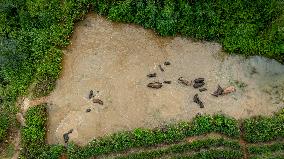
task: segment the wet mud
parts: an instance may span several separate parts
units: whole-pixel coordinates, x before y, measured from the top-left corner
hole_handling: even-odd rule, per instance
[[[55,90],[48,98],[49,107],[48,134],[48,144],[64,143],[63,135],[73,128],[73,132],[69,134],[69,140],[81,145],[86,144],[94,138],[119,131],[142,127],[152,128],[162,124],[191,119],[198,113],[205,114],[223,113],[239,119],[257,115],[269,115],[283,107],[284,99],[284,66],[275,61],[260,57],[253,57],[246,59],[240,56],[224,54],[219,44],[208,42],[197,42],[181,37],[159,37],[154,32],[132,24],[120,24],[111,22],[100,16],[89,14],[85,20],[77,24],[71,40],[72,44],[64,50],[63,69]],[[204,78],[204,90],[200,91],[189,84],[185,86],[178,81],[180,77],[190,82],[198,78]],[[226,95],[216,97],[212,95],[218,85],[222,87],[234,86],[235,91]],[[154,89],[146,86],[152,82],[158,82],[162,84],[162,88]],[[199,99],[203,102],[204,109],[193,101],[194,94],[198,94]],[[94,99],[102,100],[103,104],[93,103]],[[90,90],[93,90],[92,99],[90,97]],[[155,77],[146,76],[156,73]],[[92,110],[86,112],[87,108]]]

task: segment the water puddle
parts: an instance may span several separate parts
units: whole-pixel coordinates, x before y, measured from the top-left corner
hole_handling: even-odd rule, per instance
[[[97,137],[122,130],[128,130],[138,127],[152,127],[180,120],[189,120],[199,113],[203,114],[224,113],[239,119],[257,115],[269,115],[283,107],[284,101],[284,66],[272,60],[260,57],[252,57],[248,59],[238,56],[230,56],[223,53],[220,45],[216,43],[202,42],[195,42],[181,37],[167,38],[158,37],[153,32],[134,25],[113,23],[99,16],[89,14],[86,19],[78,24],[71,39],[72,43],[64,52],[63,70],[55,90],[49,97],[48,144],[63,143],[62,135],[73,128],[73,132],[69,135],[70,139],[78,144],[83,145]],[[191,86],[184,86],[177,82],[180,76],[189,81],[202,76],[205,80],[207,91],[201,92]],[[211,95],[216,89],[219,83],[223,87],[232,86],[236,87],[236,92],[218,98]],[[162,89],[152,89],[147,87],[148,83],[154,81],[171,81],[171,84],[163,84]],[[193,97],[197,92],[205,107],[202,109],[193,101]],[[94,90],[95,98],[103,101],[103,105],[94,102],[88,98],[90,90]],[[150,73],[156,73],[158,77],[152,78],[146,77]],[[169,61],[171,65],[164,66],[164,61]],[[160,71],[159,64],[165,71]],[[85,112],[88,108],[91,112]]]

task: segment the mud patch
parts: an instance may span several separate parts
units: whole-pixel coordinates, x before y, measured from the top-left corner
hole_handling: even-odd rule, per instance
[[[154,127],[162,124],[180,120],[189,120],[199,113],[213,114],[219,112],[225,113],[238,119],[256,115],[268,115],[284,106],[283,94],[272,91],[276,85],[282,90],[284,81],[284,66],[274,61],[259,57],[254,57],[247,59],[237,56],[229,56],[223,53],[220,44],[205,42],[195,42],[181,37],[163,38],[156,36],[153,32],[134,25],[113,23],[99,16],[89,14],[86,19],[78,24],[71,39],[72,43],[64,52],[63,70],[55,90],[49,97],[49,101],[48,140],[48,144],[64,143],[63,134],[73,129],[73,133],[69,136],[71,140],[83,146],[94,138],[122,130],[130,130],[137,127]],[[205,78],[205,87],[207,91],[200,92],[191,86],[183,86],[178,82],[179,76],[190,81],[200,77]],[[218,84],[224,87],[234,85],[237,91],[217,98],[211,95],[216,89]],[[94,103],[89,98],[89,90],[99,91],[94,97],[103,101],[103,105]],[[147,84],[154,81],[163,83],[163,87],[156,89],[148,88]],[[192,99],[197,92],[205,107],[201,109]],[[146,76],[151,73],[156,73],[156,77],[150,78]],[[171,81],[170,85],[162,82],[163,81]],[[171,65],[164,65],[168,60]],[[93,109],[86,114],[88,108]],[[164,70],[162,72],[159,64]]]

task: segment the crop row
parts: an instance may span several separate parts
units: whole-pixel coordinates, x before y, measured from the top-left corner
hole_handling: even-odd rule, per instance
[[[249,142],[253,143],[260,142],[265,142],[273,140],[278,139],[284,138],[284,110],[283,108],[280,112],[271,117],[259,117],[247,119],[243,122],[243,127],[244,139]]]
[[[243,153],[239,150],[229,150],[225,149],[221,150],[216,149],[212,149],[212,150],[205,151],[196,153],[191,155],[177,157],[177,159],[215,159],[219,158],[228,159],[241,159],[243,157]],[[174,158],[176,158],[175,156]]]
[[[139,159],[143,159],[160,158],[163,156],[168,155],[179,154],[191,152],[199,151],[203,149],[217,148],[220,147],[230,148],[233,149],[240,150],[241,147],[237,141],[234,141],[226,140],[222,138],[218,139],[207,139],[194,141],[190,143],[184,143],[180,144],[172,145],[166,148],[157,149],[149,151],[147,151],[136,153],[132,153],[126,156],[122,156],[118,157],[115,158],[122,159],[133,159],[131,158]]]
[[[284,143],[278,142],[277,143],[265,145],[256,145],[250,146],[248,147],[248,151],[251,157],[251,159],[266,158],[276,158],[280,159],[282,154],[282,158],[284,158]],[[279,154],[281,155],[278,155]]]

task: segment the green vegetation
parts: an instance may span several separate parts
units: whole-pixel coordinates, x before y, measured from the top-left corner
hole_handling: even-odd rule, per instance
[[[137,153],[133,153],[126,156],[116,157],[119,159],[127,159],[136,158],[134,159],[160,158],[163,156],[167,155],[180,154],[187,153],[190,151],[198,151],[202,149],[208,149],[213,147],[215,148],[224,147],[234,149],[240,150],[241,147],[237,141],[231,141],[221,138],[219,139],[209,139],[193,141],[192,143],[186,143],[178,144],[162,149],[156,149],[154,150],[141,152]]]
[[[83,159],[98,156],[105,156],[121,158],[157,158],[167,156],[178,158],[202,158],[206,159],[215,158],[241,158],[244,156],[242,147],[237,140],[231,140],[234,139],[240,139],[239,122],[231,118],[221,115],[207,116],[209,115],[197,116],[190,122],[183,122],[171,125],[167,125],[159,128],[151,129],[146,129],[138,128],[131,131],[115,133],[115,134],[99,138],[94,140],[84,147],[80,147],[70,142],[66,148],[61,145],[46,145],[44,141],[45,139],[45,123],[47,119],[46,105],[40,105],[29,109],[26,115],[26,126],[22,128],[22,144],[24,149],[21,152],[21,158],[41,158],[56,159],[60,157],[63,153],[67,155],[69,159]],[[251,158],[260,158],[264,156],[267,158],[279,158],[283,153],[284,147],[283,143],[274,143],[276,144],[262,145],[254,145],[248,146],[248,152]],[[185,139],[188,137],[203,135],[212,132],[222,134],[228,138],[221,138],[219,137],[196,140],[189,142]],[[129,152],[127,151],[133,148],[139,149],[138,152],[129,153],[122,155],[116,155],[114,154]],[[270,118],[278,117],[283,115],[283,111]],[[261,128],[256,124],[253,129],[258,130]],[[255,137],[261,138],[262,134],[256,133]],[[249,119],[244,121],[245,122],[254,119]]]
[[[96,1],[94,5],[95,9],[98,13],[106,16],[111,20],[115,21],[139,24],[146,28],[150,28],[154,30],[162,36],[170,36],[179,34],[184,36],[202,40],[213,40],[221,43],[227,52],[238,53],[246,55],[263,55],[283,62],[284,56],[284,23],[283,8],[280,1],[274,0],[260,0],[256,2],[248,1],[244,0],[232,1],[217,0],[211,1],[207,0],[199,1],[171,0],[117,0],[105,0],[101,1]]]
[[[250,146],[248,149],[249,153],[252,154],[259,155],[263,154],[270,153],[277,151],[282,151],[280,150],[284,151],[284,143],[276,143],[274,144],[269,145],[257,146]]]
[[[249,142],[253,143],[260,142],[265,142],[277,139],[278,138],[284,138],[284,110],[272,117],[258,117],[250,119],[245,120],[243,124],[244,135],[244,139]]]
[[[94,156],[106,154],[113,152],[118,152],[126,150],[131,148],[146,147],[152,146],[163,143],[165,144],[179,142],[183,140],[187,137],[205,134],[212,132],[217,132],[233,138],[237,138],[240,136],[240,132],[238,128],[238,122],[231,118],[226,117],[222,115],[216,115],[212,117],[210,116],[198,116],[190,123],[185,122],[176,124],[174,125],[170,125],[152,130],[139,128],[134,130],[130,132],[122,132],[94,140],[85,147],[80,148],[72,144],[68,146],[68,157],[71,159],[88,158]]]
[[[66,47],[69,43],[69,38],[72,33],[74,23],[82,18],[89,8],[90,1],[76,0],[61,1],[57,0],[0,0],[0,100],[0,117],[3,114],[7,114],[9,119],[7,123],[9,127],[15,127],[15,114],[17,111],[15,104],[17,97],[23,95],[31,93],[27,91],[29,86],[33,83],[32,93],[34,97],[38,97],[46,95],[54,88],[56,79],[58,78],[61,68],[62,53],[61,48]],[[7,130],[9,130],[4,126],[0,128],[0,140],[7,134]]]
[[[23,149],[21,150],[21,154],[20,158],[22,159],[29,158],[41,158],[54,159],[58,159],[62,153],[64,149],[63,146],[59,145],[53,145],[49,146],[45,144],[46,128],[45,130],[47,118],[46,107],[46,105],[40,105],[29,109],[25,117],[26,119],[26,126],[21,129],[21,144]]]
[[[0,127],[0,141],[1,141],[6,137],[8,128],[8,116],[6,114],[2,113],[0,117],[0,124],[1,122]]]
[[[207,151],[201,152],[191,155],[184,156],[178,157],[176,158],[181,159],[214,159],[218,158],[233,159],[241,159],[243,156],[242,152],[237,150],[209,150]]]
[[[201,1],[171,0],[79,0],[2,0],[0,3],[0,62],[0,96],[3,102],[1,105],[1,112],[8,112],[9,118],[13,118],[17,110],[14,105],[15,101],[19,95],[27,94],[27,88],[33,83],[33,96],[36,97],[47,95],[55,86],[55,81],[58,77],[61,67],[62,53],[61,48],[66,47],[69,43],[69,37],[71,36],[75,22],[81,19],[90,9],[94,9],[98,13],[107,16],[110,20],[124,22],[135,23],[154,30],[162,36],[175,35],[179,34],[184,36],[202,40],[213,40],[222,44],[227,52],[238,53],[246,55],[261,55],[276,59],[283,62],[284,56],[284,18],[282,1],[276,0],[260,0],[253,2],[245,0],[233,1],[218,0],[212,1],[207,0]]]
[[[226,51],[230,53],[238,53],[246,55],[261,55],[284,62],[284,25],[283,0],[260,0],[256,1],[240,0],[236,1],[214,0],[191,1],[181,0],[65,0],[0,0],[0,123],[0,142],[4,140],[11,128],[16,126],[15,121],[15,114],[18,110],[15,105],[17,97],[28,94],[28,88],[33,84],[33,97],[38,97],[46,95],[55,87],[55,82],[59,75],[61,68],[62,53],[61,49],[69,44],[69,39],[74,28],[74,23],[82,18],[91,9],[100,14],[106,16],[111,20],[120,22],[135,23],[154,30],[159,34],[163,36],[179,35],[200,40],[209,40],[221,43]],[[239,137],[240,133],[237,121],[221,115],[209,116],[199,116],[189,123],[181,123],[154,130],[142,129],[136,129],[131,132],[123,132],[95,140],[83,148],[70,144],[66,150],[61,146],[56,145],[52,146],[45,145],[45,135],[46,109],[43,105],[29,110],[26,116],[27,126],[22,128],[22,143],[24,148],[21,153],[21,158],[57,158],[64,151],[72,158],[81,158],[121,151],[136,147],[147,147],[161,143],[168,144],[182,141],[185,137],[216,132],[235,138]],[[284,137],[284,115],[283,111],[274,117],[261,117],[245,120],[242,126],[244,133],[244,139],[249,142],[265,142]],[[239,158],[243,155],[239,151],[217,150],[204,151],[185,158],[204,158],[211,156],[230,158]]]

